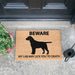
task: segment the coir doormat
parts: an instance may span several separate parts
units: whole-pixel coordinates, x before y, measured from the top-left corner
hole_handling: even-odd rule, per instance
[[[25,31],[16,31],[16,52],[15,59],[18,60],[42,60],[57,59],[61,59],[62,57],[61,46],[60,31],[58,30],[29,30]]]

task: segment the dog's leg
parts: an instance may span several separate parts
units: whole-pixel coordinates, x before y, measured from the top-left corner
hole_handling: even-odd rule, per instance
[[[44,48],[41,49],[43,50],[42,54],[46,53],[45,52]]]
[[[31,54],[35,53],[33,51],[34,48],[32,46],[32,50]]]
[[[35,54],[35,48],[32,48],[32,53],[30,54]]]
[[[45,48],[47,52],[48,55],[49,53],[49,51],[46,44]]]
[[[47,50],[47,54],[49,54],[49,50]]]

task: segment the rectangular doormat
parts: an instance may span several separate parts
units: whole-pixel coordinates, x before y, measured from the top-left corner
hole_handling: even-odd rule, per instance
[[[28,30],[24,31],[16,31],[16,50],[15,59],[18,60],[43,60],[58,59],[62,59],[61,43],[60,32],[59,30],[58,30]]]

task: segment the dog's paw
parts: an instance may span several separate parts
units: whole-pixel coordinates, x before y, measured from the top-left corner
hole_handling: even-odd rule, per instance
[[[42,52],[42,54],[45,54],[45,52]]]
[[[49,54],[49,52],[46,53]]]
[[[32,53],[30,54],[34,54],[36,53]]]

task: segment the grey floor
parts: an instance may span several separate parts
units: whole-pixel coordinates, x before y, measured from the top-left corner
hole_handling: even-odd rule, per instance
[[[0,57],[0,75],[75,75],[75,57],[70,59],[68,62],[64,62],[64,58],[63,56],[62,60],[33,60],[17,61],[15,59],[15,49],[12,53],[4,57]],[[61,32],[61,40],[62,48],[62,52],[71,47],[73,43],[74,45],[75,41],[75,25],[71,25],[70,22],[66,21],[65,22],[61,21],[53,21],[51,22],[47,21],[49,22],[45,21],[47,22],[43,21],[26,21],[16,22],[14,21],[10,22],[4,21],[0,23],[3,24],[4,24],[6,29],[9,31],[14,33],[14,41],[15,39],[15,34],[16,30],[34,30],[38,29],[37,30],[43,29],[47,30],[45,29],[59,29]],[[75,50],[75,47],[74,48]]]

